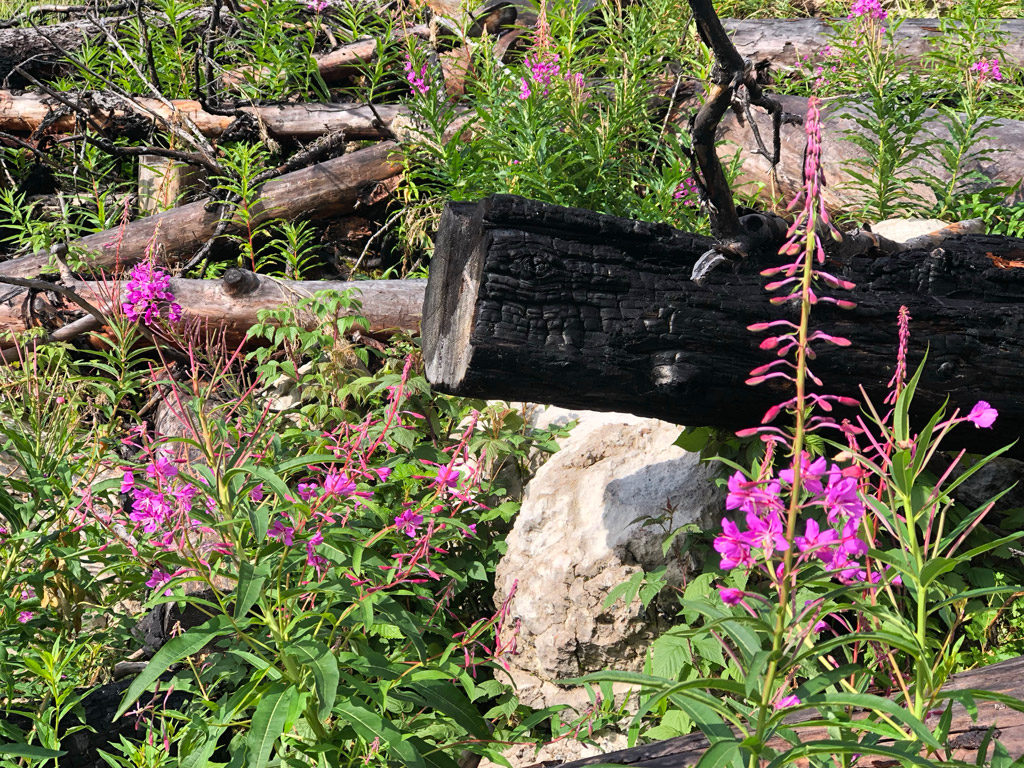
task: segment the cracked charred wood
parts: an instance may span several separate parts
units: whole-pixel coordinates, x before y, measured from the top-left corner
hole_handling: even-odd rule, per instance
[[[741,56],[751,59],[755,63],[766,60],[775,66],[794,66],[805,56],[816,57],[830,42],[834,29],[830,21],[819,18],[797,19],[724,19],[723,25]],[[942,45],[942,32],[938,18],[904,19],[894,34],[899,54],[909,60],[920,61],[930,52]],[[1024,64],[1024,19],[993,19],[998,33],[1004,36],[996,45],[1003,60],[1008,63]]]
[[[407,114],[407,109],[393,105],[379,105],[372,110],[368,106],[311,103],[307,104],[288,104],[239,108],[240,114],[254,117],[275,138],[308,141],[336,131],[343,131],[347,139],[376,139],[388,136],[388,127],[397,115]],[[137,133],[147,135],[152,129],[155,114],[169,120],[190,119],[206,137],[219,138],[235,129],[236,117],[207,112],[197,100],[173,100],[170,109],[161,100],[139,97],[131,101],[98,91],[70,95],[97,127],[118,135]],[[36,93],[16,93],[0,90],[0,130],[12,133],[33,133],[58,109],[66,113],[47,125],[47,132],[74,133],[78,117],[48,96]]]
[[[796,308],[771,306],[758,270],[780,263],[769,247],[734,266],[715,269],[700,286],[688,279],[693,265],[714,241],[670,228],[538,203],[511,196],[495,196],[476,204],[450,204],[442,216],[423,309],[423,350],[428,379],[439,391],[476,397],[546,402],[571,407],[630,412],[686,425],[739,429],[757,425],[769,407],[791,396],[784,382],[772,381],[754,388],[744,384],[750,370],[771,360],[747,326],[775,318],[796,318]],[[916,401],[916,417],[926,417],[949,397],[949,408],[969,409],[979,400],[989,400],[1001,413],[993,429],[954,431],[961,446],[980,452],[1013,442],[1024,429],[1024,332],[1024,240],[966,234],[944,240],[938,248],[839,255],[829,269],[858,286],[843,296],[859,303],[851,312],[819,304],[813,314],[814,327],[852,339],[852,348],[819,348],[812,370],[824,380],[824,392],[858,397],[861,383],[875,402],[881,402],[895,365],[897,310],[905,304],[911,313],[912,367],[930,350]]]
[[[171,278],[169,288],[182,309],[184,327],[197,325],[205,329],[223,331],[227,343],[234,345],[244,340],[247,332],[256,323],[258,311],[292,305],[319,291],[353,291],[363,305],[357,313],[369,321],[364,333],[381,334],[396,331],[418,333],[426,280],[328,281],[299,281],[283,280],[230,268],[220,280]],[[31,292],[9,286],[0,286],[0,346],[10,345],[10,335],[40,324],[48,330],[66,328],[84,312],[65,297],[49,292]],[[119,302],[121,281],[71,281],[67,287],[103,312],[109,311]],[[314,317],[298,317],[298,322],[311,325],[317,322]],[[81,333],[97,330],[98,324],[83,324]]]
[[[261,189],[261,200],[256,216],[257,222],[273,218],[322,220],[353,212],[358,207],[378,202],[390,192],[389,182],[401,172],[401,163],[392,156],[398,147],[394,142],[383,142],[270,180]],[[209,210],[205,201],[199,201],[73,241],[67,245],[79,253],[86,266],[85,271],[111,270],[129,266],[143,258],[149,247],[164,264],[171,263],[193,253],[213,235],[220,221],[215,208]],[[49,266],[52,258],[48,250],[0,263],[0,275],[14,277],[35,277]],[[231,219],[225,231],[237,231],[242,223]]]

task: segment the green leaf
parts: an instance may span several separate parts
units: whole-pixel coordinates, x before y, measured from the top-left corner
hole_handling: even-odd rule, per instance
[[[269,575],[270,565],[268,561],[255,566],[248,561],[242,561],[239,566],[239,577],[236,592],[236,601],[234,609],[235,618],[243,618],[258,600],[263,589],[264,584]]]
[[[38,745],[18,744],[0,744],[0,755],[6,755],[18,757],[35,758],[40,759],[57,758],[66,754],[66,751],[60,750],[51,750]]]
[[[290,651],[294,652],[299,661],[307,665],[313,674],[315,690],[318,702],[317,714],[321,721],[325,721],[329,716],[336,700],[340,676],[337,658],[325,644],[305,641],[291,646]]]
[[[284,730],[292,704],[298,693],[297,689],[290,684],[282,683],[275,683],[262,696],[252,717],[250,728],[247,735],[248,759],[249,768],[265,768],[268,764],[271,751]]]
[[[393,724],[368,709],[349,700],[343,700],[336,704],[335,711],[355,730],[357,734],[369,744],[376,739],[390,748],[405,766],[414,766],[418,768],[426,768],[423,757]]]
[[[740,762],[741,755],[738,743],[732,739],[725,739],[712,744],[701,756],[696,764],[696,768],[720,768],[732,764],[736,764]]]
[[[950,571],[957,566],[960,560],[951,558],[941,557],[936,557],[926,563],[921,570],[920,579],[921,584],[924,588],[941,575]]]
[[[418,699],[418,703],[440,712],[450,717],[468,733],[478,739],[488,741],[491,737],[490,729],[477,709],[469,700],[464,693],[451,683],[445,680],[428,680],[415,682],[410,687],[417,696],[407,697]],[[406,696],[407,692],[400,689],[391,692],[397,699]]]
[[[193,628],[181,635],[172,639],[157,651],[141,673],[130,685],[113,719],[119,719],[146,689],[151,685],[173,664],[198,652],[215,638],[234,632],[236,628],[229,617],[223,614],[213,617],[201,625]],[[238,626],[244,626],[248,622],[243,622]]]

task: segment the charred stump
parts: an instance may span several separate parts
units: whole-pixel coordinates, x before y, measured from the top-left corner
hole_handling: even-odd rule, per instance
[[[785,381],[746,386],[749,370],[772,359],[747,327],[753,323],[798,315],[796,307],[771,306],[758,271],[780,261],[769,246],[739,264],[717,269],[700,285],[690,279],[692,266],[714,241],[670,228],[501,195],[473,204],[451,204],[442,217],[423,310],[423,349],[428,379],[439,391],[468,396],[545,402],[569,407],[630,412],[687,425],[738,429],[757,425],[769,407],[790,397]],[[824,380],[824,392],[857,397],[860,384],[880,404],[895,368],[898,308],[905,304],[912,314],[910,370],[930,351],[916,402],[919,417],[943,405],[969,410],[978,400],[989,400],[1001,413],[993,429],[954,432],[964,447],[981,452],[1016,440],[1024,426],[1024,400],[1019,391],[1024,375],[1024,240],[965,234],[928,247],[889,254],[870,248],[837,255],[828,268],[858,285],[843,296],[859,303],[849,312],[819,303],[811,319],[815,328],[850,338],[851,348],[820,347],[812,370]]]

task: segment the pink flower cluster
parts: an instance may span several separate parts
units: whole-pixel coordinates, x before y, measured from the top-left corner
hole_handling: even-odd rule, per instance
[[[406,79],[410,87],[413,92],[423,96],[429,93],[430,88],[426,81],[427,71],[427,63],[425,63],[417,70],[412,59],[411,55],[407,53],[404,67]]]
[[[559,54],[552,52],[545,52],[541,51],[534,59],[527,55],[525,62],[529,73],[529,79],[521,77],[521,82],[519,98],[523,100],[528,99],[534,92],[531,86],[531,80],[534,87],[539,87],[542,96],[548,96],[552,80],[560,75]]]
[[[881,6],[879,0],[854,0],[848,18],[852,19],[860,17],[866,17],[870,19],[881,20],[887,18],[887,12]]]
[[[673,198],[677,200],[681,200],[683,205],[690,207],[698,205],[698,188],[695,181],[692,176],[686,176],[678,185],[673,194]]]
[[[989,59],[983,58],[969,67],[971,72],[977,73],[979,82],[983,82],[989,79],[996,81],[1002,81],[1003,77],[999,67],[998,59],[994,58]]]
[[[174,294],[168,289],[170,276],[150,263],[145,262],[137,265],[131,270],[129,281],[124,286],[125,295],[122,302],[122,308],[129,321],[136,322],[141,321],[148,325],[164,311],[169,322],[177,322],[181,317],[182,309],[174,300]]]
[[[839,581],[847,584],[859,581],[876,581],[881,577],[877,572],[870,575],[859,560],[867,553],[868,545],[857,533],[866,508],[858,493],[858,479],[846,475],[835,463],[830,467],[823,456],[812,462],[806,454],[801,462],[802,484],[808,496],[803,505],[804,509],[821,509],[828,524],[824,529],[815,518],[806,518],[803,536],[796,536],[793,543],[798,551],[797,564],[816,560]],[[714,548],[721,558],[720,566],[727,571],[737,567],[751,568],[758,565],[770,568],[775,555],[786,551],[790,545],[786,538],[783,523],[786,507],[783,497],[793,482],[793,470],[782,470],[777,477],[764,480],[750,480],[738,471],[728,481],[727,509],[741,511],[745,516],[745,529],[726,517],[722,522],[723,531],[714,541]],[[721,596],[725,602],[735,604],[743,595],[737,590],[730,590]]]

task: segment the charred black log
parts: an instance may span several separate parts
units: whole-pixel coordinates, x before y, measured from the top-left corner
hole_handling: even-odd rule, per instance
[[[670,228],[533,202],[510,196],[496,196],[475,204],[452,204],[443,215],[424,304],[423,345],[428,379],[441,391],[470,396],[546,402],[572,407],[625,411],[688,425],[738,429],[757,425],[768,407],[791,396],[781,379],[755,388],[745,385],[749,370],[770,360],[747,325],[781,317],[796,318],[796,307],[771,307],[759,271],[779,257],[754,254],[739,265],[714,270],[700,286],[689,278],[695,261],[712,246],[712,240]],[[858,284],[846,297],[859,303],[851,312],[820,303],[813,314],[814,327],[852,339],[851,348],[819,346],[812,370],[825,381],[824,392],[856,396],[862,383],[874,401],[881,402],[895,365],[897,310],[906,304],[912,317],[912,367],[930,350],[916,403],[919,417],[950,401],[949,408],[969,409],[979,400],[989,400],[1001,413],[993,430],[961,429],[955,434],[963,447],[981,452],[1015,441],[1024,427],[1024,401],[1019,388],[1024,376],[1024,240],[964,234],[943,241],[941,246],[886,255],[875,249],[836,256],[829,269]]]

